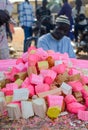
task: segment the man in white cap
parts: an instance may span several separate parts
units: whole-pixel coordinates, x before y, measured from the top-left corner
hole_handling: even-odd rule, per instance
[[[66,53],[68,54],[70,58],[74,58],[76,57],[72,46],[71,43],[70,38],[65,35],[67,35],[70,28],[70,22],[68,18],[69,17],[67,17],[64,15],[60,15],[60,16],[56,18],[56,23],[55,27],[51,33],[46,34],[42,36],[38,39],[37,47],[40,48],[42,47],[44,50],[54,50],[55,52]]]

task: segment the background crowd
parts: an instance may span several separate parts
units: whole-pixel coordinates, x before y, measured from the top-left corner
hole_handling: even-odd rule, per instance
[[[28,50],[27,39],[36,35],[38,36],[37,43],[37,47],[41,47],[45,50],[51,50],[51,49],[57,52],[64,53],[68,53],[69,57],[74,58],[76,57],[72,46],[71,43],[71,41],[78,41],[78,34],[80,29],[82,31],[87,25],[87,21],[85,13],[85,8],[83,5],[81,0],[75,0],[75,5],[73,9],[72,7],[68,1],[69,0],[61,0],[61,6],[59,12],[57,12],[56,19],[53,23],[51,11],[48,7],[48,1],[46,0],[42,0],[42,2],[41,6],[37,7],[35,11],[33,6],[30,2],[30,0],[24,0],[24,2],[20,3],[18,10],[18,12],[19,26],[22,27],[24,34],[24,43],[23,52],[25,52]],[[0,59],[8,59],[9,57],[9,50],[7,36],[8,29],[9,29],[9,33],[12,39],[12,34],[9,28],[6,28],[7,23],[6,23],[1,26],[0,27]],[[1,0],[0,3],[0,9],[8,11],[9,14],[12,19],[12,17],[13,5],[11,4],[9,0]],[[30,43],[29,47],[31,45]],[[73,31],[74,28],[74,33]]]

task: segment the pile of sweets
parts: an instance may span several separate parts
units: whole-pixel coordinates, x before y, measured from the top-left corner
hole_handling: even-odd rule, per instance
[[[88,76],[83,74],[82,72],[73,67],[69,57],[65,52],[64,54],[56,53],[53,50],[45,51],[41,48],[38,48],[38,49],[33,46],[31,46],[26,53],[23,54],[22,57],[17,59],[16,64],[12,69],[4,73],[3,79],[1,80],[0,81],[0,116],[7,114],[7,116],[13,119],[25,118],[26,119],[32,117],[36,115],[42,118],[46,118],[44,117],[47,116],[52,119],[57,118],[60,114],[61,112],[66,111],[70,112],[71,113],[77,114],[79,119],[83,120],[88,121]]]

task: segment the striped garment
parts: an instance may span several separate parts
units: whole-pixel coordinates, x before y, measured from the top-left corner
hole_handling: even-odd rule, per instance
[[[3,24],[0,28],[0,59],[5,59],[9,58],[9,51],[7,39],[6,34],[6,26],[4,25]],[[0,0],[0,9],[3,10],[7,10],[11,16],[11,13],[13,9],[13,7],[11,3],[7,0]]]
[[[18,10],[19,18],[19,22],[20,26],[32,27],[34,20],[34,15],[33,8],[31,4],[26,2],[22,2],[19,6]]]

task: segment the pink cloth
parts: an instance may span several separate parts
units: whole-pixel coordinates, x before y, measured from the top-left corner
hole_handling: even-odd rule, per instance
[[[16,60],[18,59],[9,59],[7,60],[0,60],[0,71],[7,71],[9,67],[10,68],[12,68],[15,64],[16,66]]]
[[[7,59],[5,60],[0,60],[0,71],[7,71],[8,69],[9,68],[15,66],[13,65],[17,65],[16,64],[17,59]],[[88,68],[88,60],[84,60],[74,59],[70,59],[72,63],[74,68],[78,67],[79,68]],[[24,53],[24,55],[22,55],[22,58],[23,62],[26,62],[28,58],[27,55],[27,53]],[[26,56],[24,56],[25,54]],[[26,57],[26,58],[25,59],[25,57]]]
[[[76,67],[81,68],[88,68],[88,60],[83,60],[75,59],[71,59],[72,64],[73,62],[73,67],[76,68]]]

